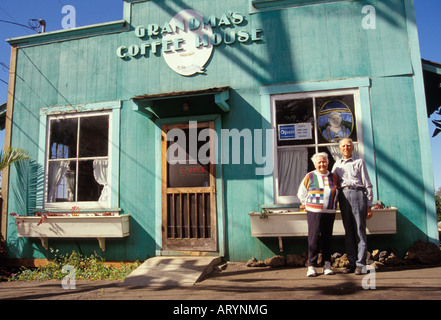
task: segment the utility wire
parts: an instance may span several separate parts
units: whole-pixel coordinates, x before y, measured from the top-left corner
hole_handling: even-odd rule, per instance
[[[6,10],[1,7],[0,8],[1,12],[2,11],[9,17],[16,22],[17,22],[15,18],[9,14]]]
[[[4,9],[1,7],[0,6],[0,10],[3,12],[10,18],[19,25],[25,28],[28,28],[26,29],[25,29],[29,34],[29,31],[27,29],[29,28],[28,26],[24,25],[18,23],[17,20]]]
[[[0,66],[9,70],[10,69],[8,65],[6,63],[2,62],[0,62]]]
[[[16,25],[30,29],[37,32],[37,33],[39,32],[35,29],[31,27],[15,22],[5,20],[1,20],[0,18],[0,22],[2,22]]]

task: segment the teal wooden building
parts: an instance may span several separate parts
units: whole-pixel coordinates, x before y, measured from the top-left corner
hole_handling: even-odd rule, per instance
[[[300,253],[306,251],[306,217],[298,212],[297,187],[307,171],[312,170],[311,155],[318,151],[328,152],[332,163],[338,156],[338,140],[349,135],[354,141],[357,155],[366,160],[376,199],[389,208],[375,212],[369,236],[369,249],[395,247],[402,253],[417,240],[438,242],[423,72],[412,0],[236,0],[140,1],[124,0],[122,20],[96,25],[9,39],[12,48],[10,84],[6,115],[6,145],[26,149],[33,159],[13,166],[3,174],[3,209],[1,229],[9,258],[48,258],[51,248],[64,252],[98,252],[109,260],[135,260],[160,255],[219,255],[228,260],[246,260],[252,257],[265,258],[281,253]],[[342,245],[338,221],[335,227],[336,247]],[[339,118],[336,131],[330,124],[332,116]]]

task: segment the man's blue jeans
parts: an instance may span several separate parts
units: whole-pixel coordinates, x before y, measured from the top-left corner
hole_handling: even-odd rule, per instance
[[[345,230],[345,246],[350,268],[360,267],[364,267],[366,263],[367,249],[366,224],[367,208],[367,198],[365,192],[362,190],[344,189],[339,192],[339,204],[342,216],[343,223]]]

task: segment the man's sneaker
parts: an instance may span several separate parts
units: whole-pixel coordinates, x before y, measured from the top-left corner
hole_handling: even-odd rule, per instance
[[[315,277],[317,275],[316,268],[312,266],[309,266],[308,269],[307,273],[307,277]]]
[[[343,272],[341,273],[346,274],[353,273],[355,269],[356,268],[351,267],[347,267],[341,271]]]
[[[355,270],[355,274],[358,275],[366,274],[367,272],[366,267],[357,266]]]
[[[330,263],[329,261],[325,261],[325,263],[323,269],[323,273],[326,275],[332,275],[334,274]]]

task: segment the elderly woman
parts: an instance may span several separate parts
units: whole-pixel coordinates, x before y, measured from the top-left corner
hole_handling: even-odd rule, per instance
[[[308,233],[308,267],[307,276],[312,277],[317,275],[316,267],[320,248],[322,249],[322,259],[324,261],[323,273],[326,275],[333,274],[330,262],[331,254],[331,244],[333,228],[335,217],[338,188],[338,177],[334,174],[328,171],[328,154],[323,152],[321,153],[316,153],[311,159],[315,166],[316,170],[308,173],[299,187],[298,196],[301,202],[301,208],[305,208],[307,213]]]

